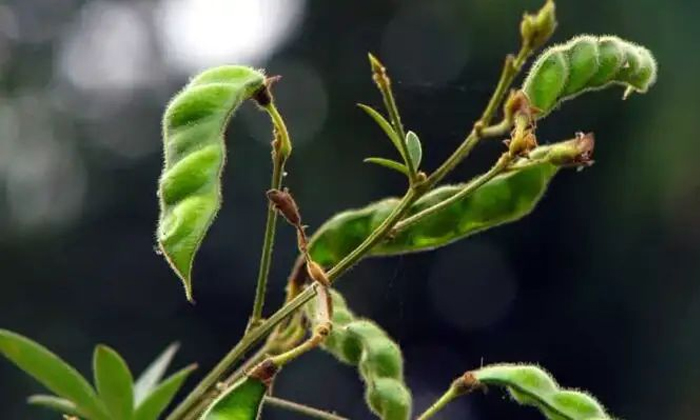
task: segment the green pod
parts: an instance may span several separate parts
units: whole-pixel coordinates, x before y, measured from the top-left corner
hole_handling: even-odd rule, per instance
[[[558,171],[559,167],[545,160],[535,164],[515,168],[509,172],[498,176],[486,183],[473,193],[458,201],[439,213],[432,215],[410,226],[393,237],[380,244],[372,251],[372,255],[393,255],[435,249],[487,229],[522,218],[532,211],[546,190],[549,182]],[[438,188],[425,195],[410,208],[408,216],[418,213],[456,194],[463,189],[465,185],[452,185]]]
[[[188,300],[192,300],[191,274],[194,257],[221,205],[221,174],[225,160],[225,148],[224,133],[230,117],[241,103],[263,88],[265,79],[263,74],[249,67],[237,66],[223,66],[208,70],[193,79],[169,104],[163,117],[164,165],[158,188],[160,214],[157,231],[157,239],[160,250],[174,270],[183,282]]]
[[[478,382],[487,386],[505,387],[516,402],[539,409],[548,420],[612,420],[602,405],[593,397],[587,393],[575,390],[564,389],[559,386],[549,373],[536,366],[528,365],[504,364],[496,364],[479,369],[470,373]]]
[[[407,388],[398,381],[390,378],[377,378],[367,386],[365,393],[366,402],[373,412],[379,416],[382,420],[404,420],[410,418],[412,410],[411,395]]]
[[[344,363],[358,366],[360,375],[365,383],[365,396],[367,404],[374,414],[383,420],[406,420],[410,418],[412,406],[411,394],[404,382],[403,373],[403,360],[400,348],[377,324],[365,319],[357,319],[348,308],[344,298],[336,290],[332,290],[330,295],[333,302],[333,329],[323,344],[323,348]],[[308,314],[315,314],[315,301],[311,301],[306,308]],[[312,321],[315,317],[309,316]]]
[[[370,253],[374,256],[387,256],[435,249],[487,229],[522,218],[531,212],[545,192],[550,181],[561,167],[542,158],[539,162],[519,165],[487,182],[473,193],[454,203],[440,212],[423,219],[376,246]],[[331,218],[316,231],[310,241],[310,252],[313,259],[323,266],[330,267],[334,265],[361,243],[391,212],[398,203],[398,199],[390,198],[371,204],[365,208],[343,212]],[[458,193],[467,184],[458,184],[438,188],[430,192],[413,204],[407,216],[415,214],[440,202]],[[549,146],[536,149],[536,154],[544,155]]]
[[[211,404],[201,416],[198,420],[254,420],[258,419],[268,387],[264,382],[259,379],[250,377],[245,377],[228,389]]]
[[[388,339],[386,333],[374,323],[366,320],[359,320],[351,323],[345,326],[345,331],[348,336],[359,340],[360,345],[363,349],[362,355],[359,362],[359,366],[362,374],[369,377],[370,376],[387,377],[397,379],[403,379],[403,363],[401,351],[396,343]]]
[[[538,118],[546,116],[562,102],[588,91],[602,89],[612,85],[620,85],[626,88],[625,96],[632,92],[644,93],[655,83],[657,75],[657,64],[651,52],[646,48],[613,36],[601,36],[582,35],[574,38],[564,44],[553,47],[543,52],[535,62],[523,84],[522,89],[530,100],[531,105],[538,110]]]

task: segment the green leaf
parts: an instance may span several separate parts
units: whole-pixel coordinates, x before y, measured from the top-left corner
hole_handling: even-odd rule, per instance
[[[173,358],[179,347],[179,343],[173,343],[164,350],[145,370],[137,380],[134,386],[134,405],[139,406],[140,404],[156,386],[162,378]]]
[[[589,394],[579,391],[561,388],[549,373],[536,366],[515,364],[498,364],[484,367],[471,372],[474,378],[483,385],[505,387],[517,403],[537,407],[548,420],[613,420],[599,402]]]
[[[72,401],[62,398],[49,395],[33,395],[27,399],[28,404],[47,408],[62,414],[65,414],[73,416],[81,416],[83,415],[78,408]]]
[[[157,240],[161,251],[173,269],[182,280],[188,300],[192,301],[192,272],[193,260],[221,205],[221,176],[226,155],[224,137],[225,130],[231,116],[243,101],[251,97],[264,86],[265,76],[252,68],[241,66],[222,66],[205,71],[193,79],[169,104],[163,118],[164,164],[158,190],[160,205],[160,214],[157,232]]]
[[[372,163],[397,171],[408,176],[408,170],[405,165],[395,161],[388,159],[376,157],[372,157],[362,160],[366,163]]]
[[[401,144],[402,141],[392,126],[380,113],[369,106],[364,104],[356,104],[369,115],[379,126],[383,130],[387,136],[392,142],[397,150],[398,150],[400,155],[405,158],[403,155],[403,148]]]
[[[268,388],[263,382],[258,379],[247,377],[242,379],[231,387],[211,404],[199,420],[257,420],[263,403],[264,396]]]
[[[422,148],[420,140],[416,134],[412,131],[408,131],[406,135],[406,144],[409,155],[414,168],[417,170],[420,166],[422,159]]]
[[[194,369],[196,369],[196,365],[191,365],[175,373],[153,389],[137,407],[133,420],[157,420],[170,403],[179,389]]]
[[[95,383],[100,397],[110,414],[114,419],[125,420],[130,420],[133,416],[134,407],[133,388],[133,378],[126,363],[116,351],[104,345],[98,345],[95,349],[93,361],[93,366],[95,377]]]
[[[82,416],[86,418],[102,420],[107,418],[104,407],[91,386],[76,370],[43,346],[21,335],[5,330],[0,329],[0,353],[55,394],[73,402],[78,408]]]

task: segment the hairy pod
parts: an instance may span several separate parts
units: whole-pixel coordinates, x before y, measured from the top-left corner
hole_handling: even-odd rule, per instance
[[[158,188],[160,214],[157,231],[157,240],[160,249],[173,269],[183,281],[188,299],[192,300],[191,272],[194,257],[221,204],[221,174],[225,160],[224,132],[231,116],[238,106],[264,87],[264,75],[251,68],[240,66],[223,66],[205,71],[191,81],[168,105],[163,120],[164,165]]]
[[[512,364],[496,364],[470,372],[481,385],[505,387],[516,402],[538,408],[549,420],[608,420],[612,419],[601,404],[592,396],[584,392],[561,388],[549,373],[536,366]]]
[[[378,325],[366,319],[359,319],[349,310],[343,297],[336,290],[331,290],[331,298],[333,302],[333,329],[323,344],[323,348],[345,363],[358,366],[360,374],[366,386],[365,393],[366,402],[372,411],[383,420],[408,420],[411,414],[412,400],[410,392],[404,383],[403,370],[403,360],[400,348]],[[314,304],[307,306],[307,313],[315,313]]]
[[[378,256],[394,255],[435,249],[487,229],[522,218],[532,211],[546,190],[550,181],[561,167],[583,164],[587,161],[593,146],[592,136],[587,135],[585,145],[578,142],[563,142],[538,147],[530,152],[531,160],[521,159],[509,170],[486,183],[474,192],[444,209],[411,225],[379,244],[371,251],[371,255]],[[398,202],[398,198],[389,198],[371,204],[364,208],[342,212],[331,218],[316,231],[310,240],[309,251],[313,260],[326,267],[331,267],[361,243],[392,211]],[[463,190],[465,183],[438,188],[428,193],[416,202],[409,210],[407,217],[417,213],[438,203]]]
[[[613,36],[599,36],[583,35],[574,38],[564,44],[552,47],[542,53],[535,62],[523,84],[522,89],[530,100],[532,106],[538,109],[538,117],[546,116],[562,102],[588,91],[602,89],[612,85],[620,85],[626,88],[625,96],[632,92],[644,93],[655,83],[657,75],[657,64],[651,52],[646,48]]]

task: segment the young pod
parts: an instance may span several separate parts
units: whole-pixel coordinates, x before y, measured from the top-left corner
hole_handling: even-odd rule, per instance
[[[469,373],[482,385],[491,386],[505,387],[516,402],[537,408],[550,420],[612,420],[602,405],[592,396],[584,392],[561,388],[549,373],[537,366],[513,364],[498,364],[484,367]]]
[[[399,346],[376,324],[366,319],[357,319],[347,307],[345,300],[337,291],[331,290],[330,294],[333,304],[333,321],[334,327],[321,347],[343,362],[357,366],[366,388],[365,395],[368,406],[381,420],[408,420],[411,414],[412,400],[410,392],[404,383],[403,374],[403,360]],[[311,302],[306,309],[307,317],[313,322],[316,302]]]
[[[221,175],[225,160],[225,145],[223,133],[232,114],[243,101],[251,97],[264,86],[264,75],[252,68],[240,66],[223,66],[208,70],[193,79],[169,104],[164,114],[163,127],[164,164],[158,187],[160,213],[156,237],[160,250],[184,284],[188,300],[192,300],[191,274],[194,257],[221,205]]]
[[[583,35],[574,38],[564,44],[552,47],[541,54],[535,62],[523,84],[522,89],[528,97],[532,105],[539,110],[538,118],[544,117],[564,101],[587,91],[602,89],[611,85],[620,85],[626,88],[625,96],[632,92],[644,93],[655,83],[657,75],[657,64],[651,52],[646,48],[613,36],[599,36]]]

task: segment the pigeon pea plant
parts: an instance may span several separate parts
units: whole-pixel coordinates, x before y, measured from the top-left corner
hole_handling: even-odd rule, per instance
[[[490,228],[520,219],[532,211],[560,169],[570,167],[582,168],[592,164],[593,134],[576,133],[572,139],[540,145],[535,126],[564,102],[588,91],[621,84],[625,98],[634,92],[644,93],[655,82],[657,69],[653,55],[645,48],[614,36],[580,36],[541,52],[519,90],[510,87],[530,56],[547,42],[556,28],[555,2],[548,0],[538,12],[524,15],[520,28],[522,42],[517,56],[509,54],[490,102],[462,144],[435,170],[427,174],[421,166],[423,147],[418,135],[404,127],[385,67],[373,55],[369,55],[373,78],[383,98],[387,117],[367,105],[360,105],[396,147],[399,160],[372,157],[365,160],[405,174],[408,186],[402,198],[388,198],[357,209],[340,212],[307,237],[298,206],[282,181],[293,144],[270,91],[276,79],[250,67],[228,65],[210,69],[193,78],[169,104],[163,119],[164,166],[157,190],[161,208],[156,238],[161,252],[184,285],[187,300],[193,301],[193,260],[220,207],[222,172],[226,154],[224,133],[231,116],[244,101],[251,100],[270,116],[273,129],[271,184],[263,246],[252,313],[245,335],[169,414],[166,420],[242,420],[259,418],[263,406],[270,405],[323,419],[343,419],[337,415],[271,396],[271,385],[283,367],[308,351],[320,348],[359,370],[369,409],[381,420],[407,420],[413,413],[411,393],[405,382],[400,346],[375,322],[356,316],[334,286],[337,280],[363,258],[432,250]],[[176,349],[170,346],[135,383],[125,362],[110,347],[98,346],[94,355],[95,389],[72,368],[45,348],[24,337],[0,329],[0,352],[56,395],[31,397],[28,401],[83,420],[154,420],[159,418],[194,367],[188,367],[160,381]],[[549,420],[607,420],[612,418],[596,399],[583,392],[561,388],[549,374],[536,365],[496,364],[469,371],[455,380],[443,396],[416,418],[430,419],[455,397],[487,387],[504,388],[516,403],[535,407]],[[299,256],[289,276],[286,303],[269,317],[262,316],[278,214],[297,230]],[[506,149],[487,172],[463,184],[439,186],[441,181],[484,139],[507,136]],[[257,346],[257,351],[244,362],[242,358]],[[492,123],[501,108],[502,120]]]

